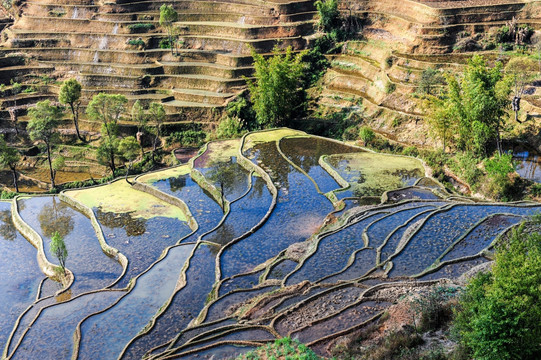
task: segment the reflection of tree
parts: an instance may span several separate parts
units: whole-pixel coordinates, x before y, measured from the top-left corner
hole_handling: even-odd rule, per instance
[[[253,181],[252,186],[252,190],[248,196],[252,199],[256,198],[257,199],[262,197],[263,196],[263,192],[266,186],[266,182],[261,178],[255,178]]]
[[[230,224],[224,223],[209,237],[204,239],[205,240],[213,242],[222,246],[226,245],[228,243],[236,237],[236,232],[235,234],[234,226]],[[217,254],[221,247],[211,247],[210,250],[213,254]]]
[[[103,212],[99,209],[97,212],[97,218],[100,223],[104,226],[111,228],[123,228],[126,232],[127,236],[140,236],[146,232],[146,219],[139,218],[135,218],[129,213],[123,213]]]
[[[0,236],[2,236],[5,240],[12,241],[16,239],[17,233],[15,228],[12,222],[11,214],[11,210],[0,211],[0,222],[2,223],[0,226]]]
[[[179,191],[186,186],[187,182],[187,176],[190,176],[188,175],[181,175],[181,176],[174,178],[168,178],[170,189],[173,193]]]
[[[52,204],[43,206],[43,207],[38,216],[38,218],[43,234],[47,237],[52,237],[55,232],[58,232],[61,237],[64,238],[73,231],[74,223],[71,213],[72,209],[67,204],[54,197],[52,199]]]
[[[236,162],[236,160],[233,156],[228,162],[220,161],[214,161],[209,164],[209,170],[205,173],[205,177],[215,184],[219,189],[223,188],[224,196],[233,193],[236,187],[240,185],[245,184],[246,174]]]

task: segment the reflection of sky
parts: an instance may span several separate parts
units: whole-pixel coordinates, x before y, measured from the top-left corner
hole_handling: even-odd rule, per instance
[[[515,161],[516,165],[515,167],[518,174],[522,177],[536,182],[541,183],[541,169],[539,161],[540,161],[539,156],[531,154],[527,151],[513,152],[513,158]]]

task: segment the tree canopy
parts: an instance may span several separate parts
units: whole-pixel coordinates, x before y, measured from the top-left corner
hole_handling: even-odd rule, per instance
[[[532,360],[541,358],[541,234],[527,234],[520,228],[513,233],[509,242],[501,245],[496,254],[495,264],[491,273],[483,273],[472,279],[461,299],[460,307],[456,319],[456,329],[465,345],[471,349],[473,357],[480,360],[496,360],[513,359]]]
[[[448,87],[443,96],[443,100],[435,99],[433,103],[433,110],[431,124],[436,133],[444,142],[449,139],[449,132],[456,133],[456,145],[461,150],[470,151],[478,155],[487,156],[490,142],[495,140],[495,144],[500,148],[500,132],[507,109],[510,103],[508,96],[510,91],[509,82],[503,75],[503,65],[498,62],[491,68],[482,56],[476,55],[470,59],[462,77],[452,74],[446,74]]]
[[[302,61],[305,52],[294,55],[290,46],[288,47],[283,55],[278,48],[275,48],[272,55],[268,59],[252,50],[252,54],[254,61],[255,72],[254,74],[255,80],[248,81],[248,85],[250,90],[251,101],[256,114],[256,121],[258,126],[262,128],[267,127],[273,127],[285,125],[300,111],[303,105],[304,91],[301,85],[301,80],[304,70],[305,65]]]
[[[79,139],[83,140],[79,129],[78,120],[80,101],[82,86],[74,77],[65,81],[62,85],[60,89],[59,98],[60,103],[69,105],[72,112],[74,125],[77,135]]]

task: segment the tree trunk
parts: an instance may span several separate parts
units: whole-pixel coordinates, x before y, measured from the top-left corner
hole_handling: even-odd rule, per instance
[[[51,184],[53,189],[56,188],[55,179],[55,173],[53,170],[51,156],[50,148],[50,144],[48,143],[46,143],[47,153],[48,160],[50,171]]]
[[[78,124],[78,109],[76,109],[74,104],[72,103],[70,103],[71,110],[72,110],[74,126],[76,131],[77,136],[80,140],[84,142],[85,140],[80,134],[80,132]]]
[[[133,185],[128,179],[130,170],[132,166],[131,163],[130,164],[127,168],[127,170],[125,176],[125,180],[128,184]]]
[[[18,194],[19,190],[18,185],[18,181],[17,176],[16,169],[15,167],[11,167],[13,177],[13,181],[15,189],[15,190]]]
[[[503,154],[503,148],[502,150],[501,140],[500,131],[501,130],[497,129],[497,137],[496,142],[497,140],[497,146],[498,152],[500,156]]]
[[[112,171],[113,176],[114,178],[116,170],[114,156],[114,153],[111,149],[110,154],[110,167]]]
[[[155,162],[155,157],[157,148],[157,144],[159,139],[159,135],[156,135],[154,139],[153,143],[152,160],[154,164]]]
[[[174,45],[172,39],[172,25],[168,27],[169,44],[170,46],[172,56],[173,55],[174,55],[173,47]]]

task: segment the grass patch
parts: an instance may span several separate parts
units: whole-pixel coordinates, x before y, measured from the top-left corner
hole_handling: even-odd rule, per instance
[[[280,129],[269,131],[256,132],[247,136],[244,149],[248,149],[254,146],[259,143],[271,142],[279,140],[284,137],[288,136],[292,136],[307,135],[304,132],[290,129],[283,128],[285,129]]]
[[[180,176],[185,175],[190,173],[190,169],[188,165],[184,165],[177,167],[171,168],[156,172],[150,173],[142,176],[137,180],[140,182],[145,183],[150,185],[158,181]]]
[[[125,213],[129,213],[134,217],[148,219],[158,217],[176,218],[182,221],[187,221],[184,213],[178,208],[158,199],[151,195],[134,189],[125,181],[120,180],[111,184],[87,189],[70,191],[65,194],[81,202],[91,208],[99,208],[106,212]]]

